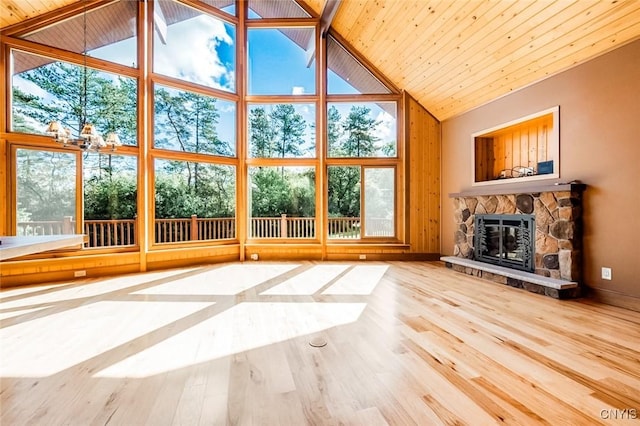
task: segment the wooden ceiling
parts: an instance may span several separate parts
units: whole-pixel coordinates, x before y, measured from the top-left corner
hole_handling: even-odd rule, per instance
[[[452,117],[640,38],[640,1],[634,0],[355,0],[342,0],[332,23],[333,29],[374,65],[397,86],[407,91],[440,120]],[[0,7],[0,28],[10,25],[74,2],[74,0],[3,0]],[[326,0],[308,0],[307,4],[320,15]]]

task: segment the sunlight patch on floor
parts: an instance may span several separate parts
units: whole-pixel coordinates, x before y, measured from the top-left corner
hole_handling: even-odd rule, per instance
[[[374,290],[387,270],[389,265],[358,265],[349,271],[326,290],[321,293],[324,295],[370,295]]]
[[[24,287],[20,287],[5,289],[1,289],[0,294],[0,302],[8,298],[12,298],[18,296],[27,296],[32,293],[43,291],[58,287],[63,287],[74,283],[57,283],[59,284],[45,285],[41,285]]]
[[[351,265],[338,264],[333,265],[316,265],[309,269],[304,271],[285,281],[261,293],[264,295],[313,295],[322,288],[346,270]]]
[[[0,377],[42,377],[55,374],[158,329],[174,321],[214,304],[199,302],[122,302],[104,301],[89,304],[12,326],[0,329],[0,359]],[[29,346],[22,343],[30,342]]]
[[[159,280],[168,279],[176,275],[187,273],[198,269],[181,269],[177,270],[127,275],[111,278],[100,279],[99,281],[85,282],[81,282],[65,286],[57,291],[53,291],[42,294],[26,295],[22,298],[11,301],[4,302],[0,304],[0,309],[6,309],[18,307],[27,307],[32,305],[49,304],[99,296],[116,291]],[[44,286],[39,289],[46,289],[52,286]],[[150,285],[153,289],[157,286]]]
[[[31,308],[15,310],[4,312],[0,312],[0,321],[5,320],[34,312],[39,311],[46,308],[46,306],[41,307]],[[7,326],[4,323],[3,326]]]
[[[357,321],[366,307],[366,303],[270,303],[250,302],[237,305],[176,335],[140,352],[97,373],[93,377],[109,377],[113,378],[132,377],[145,377],[210,361],[215,359],[317,332],[341,325]]]
[[[298,264],[236,264],[204,270],[203,272],[146,289],[131,294],[144,294],[167,295],[175,294],[204,295],[235,295],[298,267]]]

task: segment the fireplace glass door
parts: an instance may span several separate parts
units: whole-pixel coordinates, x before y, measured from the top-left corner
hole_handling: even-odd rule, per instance
[[[475,259],[481,261],[521,270],[530,271],[534,270],[533,256],[534,258],[535,230],[534,216],[530,215],[476,215],[475,220],[474,251]]]

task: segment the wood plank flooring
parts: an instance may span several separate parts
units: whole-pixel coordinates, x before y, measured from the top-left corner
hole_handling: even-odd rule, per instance
[[[560,301],[451,271],[438,262],[252,262],[214,265],[5,290],[0,293],[0,425],[440,425],[559,425],[636,424],[640,415],[640,313],[584,300]],[[314,337],[325,337],[328,345],[319,348],[308,345]]]

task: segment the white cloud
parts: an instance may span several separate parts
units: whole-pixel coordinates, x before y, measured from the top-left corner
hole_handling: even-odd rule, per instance
[[[168,30],[167,44],[155,47],[163,54],[156,54],[154,61],[156,71],[167,75],[180,77],[203,85],[212,86],[223,89],[230,89],[230,82],[234,82],[234,75],[233,70],[228,70],[220,59],[216,49],[222,43],[233,45],[233,38],[227,33],[224,24],[220,21],[201,15],[170,26]]]
[[[305,92],[305,88],[301,86],[293,86],[292,91],[292,95],[303,95]]]
[[[384,111],[380,111],[376,117],[377,127],[378,136],[385,140],[396,140],[396,121],[394,117],[390,114]]]

